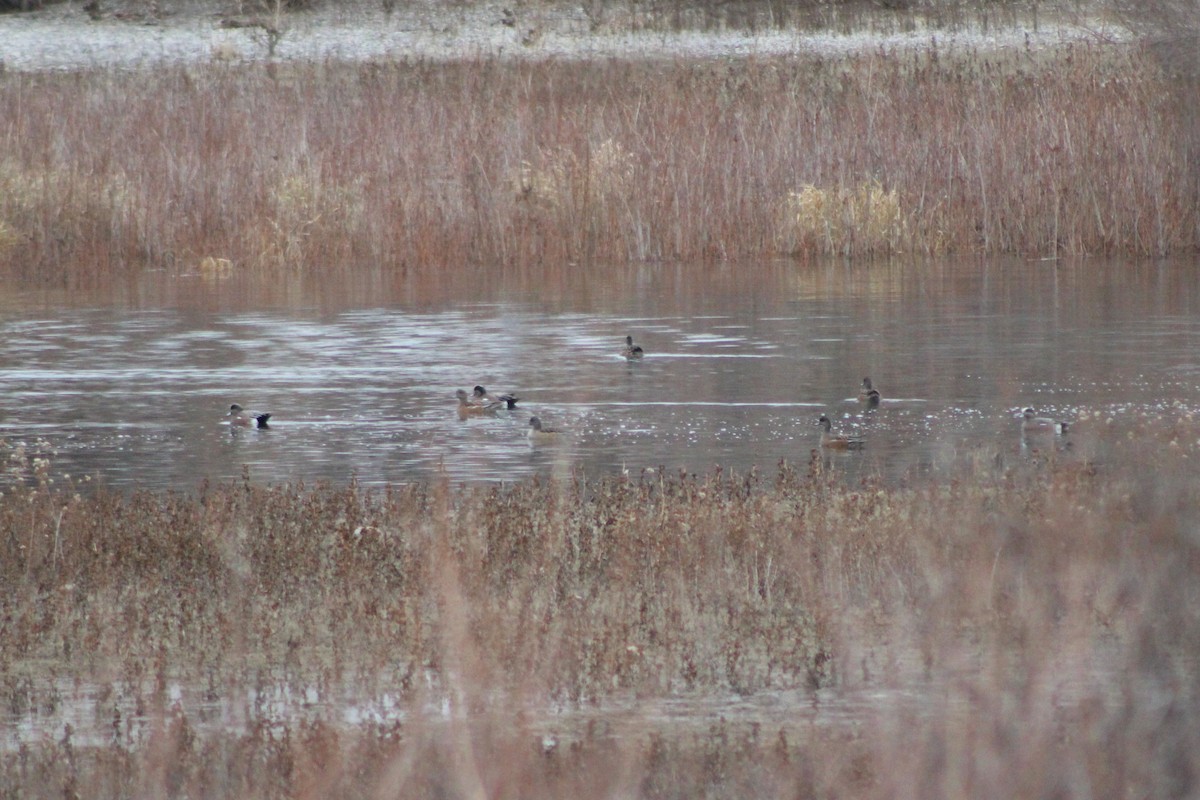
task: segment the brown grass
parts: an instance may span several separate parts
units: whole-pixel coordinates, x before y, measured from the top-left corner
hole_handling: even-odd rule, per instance
[[[1183,422],[1105,444],[1105,466],[1055,456],[1001,469],[987,453],[968,457],[957,480],[912,486],[848,485],[815,462],[803,472],[782,464],[773,478],[726,474],[532,481],[509,486],[454,487],[440,483],[389,488],[229,485],[189,493],[79,494],[46,485],[44,465],[14,464],[25,480],[0,498],[0,671],[6,708],[13,713],[54,712],[62,680],[134,694],[145,718],[132,739],[117,718],[110,742],[74,742],[72,730],[0,754],[0,786],[27,794],[280,797],[783,796],[1190,796],[1200,783],[1200,625],[1197,621],[1197,430]],[[658,721],[635,710],[662,697],[759,697],[774,691],[813,691],[881,690],[879,705],[847,721],[762,723],[714,716],[702,724]],[[392,692],[409,714],[393,723],[347,725],[329,717],[278,720],[246,698],[246,688],[276,685],[367,698]],[[247,728],[215,728],[164,695],[174,679],[243,710]],[[914,706],[887,700],[886,687],[922,693]],[[544,713],[555,702],[577,710],[561,718]],[[603,709],[632,700],[631,710],[616,715]],[[832,699],[813,693],[814,709]]]
[[[0,103],[6,122],[0,167],[0,264],[8,274],[69,283],[145,266],[191,272],[226,258],[234,269],[341,270],[367,264],[402,271],[673,259],[728,259],[782,254],[1007,253],[1040,256],[1087,253],[1152,254],[1193,251],[1197,245],[1197,170],[1182,97],[1190,90],[1135,52],[1115,46],[1077,45],[1052,53],[944,53],[870,54],[844,59],[751,59],[668,63],[590,62],[228,66],[74,75],[5,75],[0,82]]]

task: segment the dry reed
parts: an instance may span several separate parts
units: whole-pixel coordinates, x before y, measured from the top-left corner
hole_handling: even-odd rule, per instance
[[[834,254],[970,252],[1051,256],[1067,253],[1161,254],[1193,251],[1197,245],[1197,169],[1181,97],[1189,90],[1135,50],[1113,45],[1076,45],[1052,52],[946,53],[933,44],[921,53],[874,53],[840,59],[742,59],[690,62],[523,63],[496,61],[346,65],[223,65],[133,73],[6,75],[0,82],[0,108],[6,121],[0,168],[0,264],[9,275],[71,283],[146,265],[188,272],[222,258],[234,269],[340,270],[367,264],[407,272],[460,267],[519,268],[523,265]]]
[[[137,695],[144,734],[131,740],[118,714],[110,742],[74,741],[72,729],[0,754],[0,785],[15,793],[270,797],[791,796],[1190,796],[1200,783],[1197,580],[1196,430],[1183,422],[1106,444],[1104,466],[1057,456],[1003,469],[987,457],[967,460],[957,480],[908,486],[848,485],[815,462],[804,472],[782,464],[770,480],[757,474],[658,475],[461,487],[438,483],[371,491],[358,487],[206,486],[196,493],[81,494],[48,486],[44,465],[14,461],[18,482],[0,498],[0,676],[9,713],[56,708],[61,682],[107,685]],[[861,687],[926,687],[918,707],[882,703],[847,724],[751,724],[714,717],[702,727],[657,723],[634,712],[577,725],[537,711],[553,703],[583,710],[633,698],[753,696]],[[344,724],[334,719],[276,719],[245,696],[276,684],[368,698],[390,693],[411,713],[391,723]],[[166,687],[176,679],[244,708],[246,726],[214,729],[169,698]]]

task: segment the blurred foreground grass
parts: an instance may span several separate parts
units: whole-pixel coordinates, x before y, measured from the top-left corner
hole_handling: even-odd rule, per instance
[[[782,463],[773,474],[641,475],[475,486],[435,483],[370,490],[355,486],[206,486],[194,493],[83,493],[48,487],[33,463],[0,500],[0,678],[9,719],[36,719],[67,702],[61,686],[98,687],[133,700],[143,722],[135,738],[117,714],[110,738],[65,728],[0,753],[0,786],[17,796],[364,797],[1126,796],[1187,796],[1196,792],[1200,757],[1200,614],[1200,493],[1193,468],[1198,436],[1190,422],[1149,422],[1108,445],[1097,462],[1051,451],[1007,467],[987,452],[965,456],[957,478],[916,485],[847,484],[816,461],[803,470]],[[798,710],[796,724],[732,713],[693,726],[636,711],[668,698],[809,696],[814,708],[861,689],[877,691],[878,705],[818,726]],[[397,713],[390,720],[273,717],[260,700],[279,686],[329,697],[392,698]],[[241,712],[231,725],[170,698],[169,685],[179,682]],[[570,725],[571,716],[624,703],[621,724]],[[102,730],[112,706],[100,690],[95,712]],[[916,706],[890,702],[890,691],[922,696]]]

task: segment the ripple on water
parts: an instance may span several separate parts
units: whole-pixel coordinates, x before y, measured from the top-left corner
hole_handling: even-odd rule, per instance
[[[819,436],[814,420],[823,411],[867,443],[866,449],[839,457],[848,469],[895,477],[970,449],[1015,451],[1020,437],[1015,411],[1028,405],[1069,420],[1093,413],[1113,418],[1117,428],[1140,415],[1184,416],[1192,407],[1177,403],[1198,396],[1194,347],[1200,321],[1179,318],[1171,298],[1200,296],[1192,273],[1171,292],[1110,292],[1090,274],[1068,287],[1059,274],[1060,305],[1049,310],[1008,290],[990,295],[994,307],[963,306],[953,292],[886,293],[877,299],[822,295],[799,299],[786,285],[737,296],[700,292],[703,303],[668,286],[602,309],[574,301],[563,311],[502,300],[416,313],[369,298],[371,305],[331,313],[311,299],[294,308],[243,308],[228,300],[195,308],[131,309],[111,304],[47,315],[44,307],[6,312],[0,330],[0,439],[42,438],[62,472],[100,476],[110,486],[194,486],[204,479],[237,479],[246,463],[264,480],[346,480],[353,474],[366,484],[425,479],[446,472],[461,480],[514,480],[566,464],[593,470],[726,466],[741,469],[807,458]],[[477,384],[522,397],[516,412],[459,422],[454,391]],[[570,432],[569,443],[554,454],[529,452],[525,433],[532,413]],[[225,419],[231,401],[273,412],[272,430],[231,437]],[[885,395],[878,410],[863,410],[856,397],[863,374],[870,374]],[[1141,332],[1155,347],[1097,349],[1096,341]],[[617,354],[628,332],[648,349],[645,360],[630,363]],[[858,337],[860,315],[888,336]],[[1034,294],[1045,276],[1036,272],[1021,285]],[[1113,296],[1143,299],[1113,306]],[[1161,298],[1160,314],[1144,298]],[[969,271],[955,287],[972,285]]]

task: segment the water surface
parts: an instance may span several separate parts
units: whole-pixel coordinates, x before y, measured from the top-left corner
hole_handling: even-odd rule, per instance
[[[1019,459],[1023,449],[1015,414],[1027,404],[1066,420],[1097,413],[1120,422],[1128,413],[1174,414],[1191,412],[1200,374],[1200,283],[1194,265],[963,260],[943,263],[650,265],[619,269],[572,267],[474,275],[238,276],[222,281],[157,273],[98,292],[0,289],[0,440],[49,458],[55,480],[92,480],[111,487],[194,488],[203,480],[306,481],[408,482],[443,475],[466,481],[516,480],[537,473],[640,471],[772,468],[782,459],[806,463],[818,439],[816,417],[827,412],[842,431],[867,439],[864,451],[835,457],[848,471],[899,480],[947,469],[962,452],[977,450]],[[476,385],[520,395],[518,410],[461,421],[453,392]],[[231,402],[273,413],[270,430],[231,430],[224,415]],[[560,445],[530,448],[525,435],[531,413],[567,432]],[[884,396],[881,409],[865,411],[856,400],[861,378],[870,375]],[[645,359],[631,363],[618,354],[627,333],[646,349]]]

